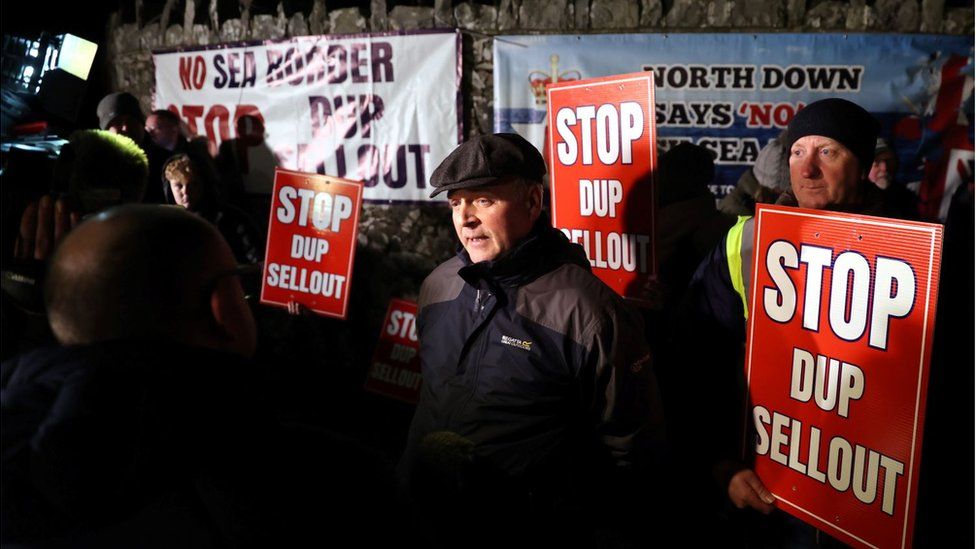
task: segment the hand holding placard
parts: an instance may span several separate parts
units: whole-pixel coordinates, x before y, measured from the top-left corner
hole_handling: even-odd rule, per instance
[[[293,301],[321,314],[344,317],[348,298],[348,286],[358,227],[358,214],[362,197],[362,184],[321,175],[292,172],[278,169],[276,173],[262,292],[262,302],[288,307]]]
[[[942,226],[840,213],[760,205],[755,218],[746,371],[751,405],[749,417],[754,429],[755,472],[778,499],[782,509],[850,543],[867,547],[905,547],[912,533],[919,468],[929,356],[931,348],[942,234]]]

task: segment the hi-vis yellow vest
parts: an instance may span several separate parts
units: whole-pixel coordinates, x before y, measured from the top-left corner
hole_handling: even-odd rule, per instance
[[[751,282],[753,251],[754,224],[751,216],[739,216],[737,222],[728,232],[726,238],[726,254],[730,277],[733,287],[740,298],[742,302],[745,320],[748,320],[748,304],[749,286]]]

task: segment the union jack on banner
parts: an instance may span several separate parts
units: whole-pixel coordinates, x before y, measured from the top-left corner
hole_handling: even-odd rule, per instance
[[[963,72],[969,61],[965,56],[953,55],[944,60],[937,81],[939,85],[934,104],[929,106],[921,116],[910,116],[901,120],[895,125],[894,132],[897,138],[920,140],[916,159],[923,164],[923,175],[918,189],[920,213],[923,219],[945,221],[953,194],[962,185],[973,185],[974,148],[972,134],[972,122],[966,114],[964,107],[973,93],[973,75]]]

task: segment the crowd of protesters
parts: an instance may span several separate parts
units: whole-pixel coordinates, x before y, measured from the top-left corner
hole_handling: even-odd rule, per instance
[[[337,331],[338,321],[264,310],[244,297],[258,286],[248,275],[263,260],[265,201],[248,197],[234,140],[217,150],[185,135],[178,116],[164,109],[144,115],[135,97],[125,92],[108,95],[98,106],[99,129],[76,132],[49,175],[59,196],[37,196],[16,205],[17,229],[5,240],[3,300],[2,432],[2,543],[20,547],[301,546],[339,541],[365,546],[495,547],[499,545],[593,547],[835,547],[843,544],[782,512],[739,448],[745,301],[733,281],[749,260],[754,205],[768,203],[918,220],[917,200],[898,178],[898,161],[871,115],[852,102],[833,98],[811,103],[762,151],[731,193],[717,205],[707,186],[716,176],[712,152],[687,142],[662,153],[656,177],[659,277],[643,289],[649,306],[636,310],[593,276],[584,252],[549,225],[544,196],[545,163],[536,149],[514,133],[483,136],[460,145],[431,175],[432,196],[445,192],[460,245],[457,254],[433,271],[420,290],[418,327],[425,384],[409,433],[396,438],[397,452],[336,426],[351,417],[316,418],[306,412],[336,392],[356,390],[352,383],[328,393],[284,380],[296,366],[275,352],[296,333]],[[958,516],[937,507],[953,459],[947,425],[962,403],[972,403],[973,182],[956,190],[946,223],[943,275],[931,375],[916,546],[933,545]],[[37,175],[11,161],[5,179]],[[960,353],[967,373],[948,372]],[[321,363],[342,358],[324,350]]]

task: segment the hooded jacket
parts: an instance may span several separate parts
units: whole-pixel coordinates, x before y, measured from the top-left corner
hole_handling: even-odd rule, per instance
[[[162,167],[163,203],[177,205],[171,186],[165,176],[165,170],[169,163],[184,155],[189,158],[195,175],[194,185],[199,186],[200,203],[191,205],[191,211],[205,218],[216,227],[230,247],[236,261],[240,264],[247,264],[261,262],[264,256],[263,246],[264,238],[262,232],[244,210],[226,202],[220,191],[220,178],[212,161],[205,153],[195,149],[189,149],[185,152],[171,156]]]
[[[660,415],[659,398],[640,316],[592,273],[582,247],[571,243],[543,217],[514,249],[495,260],[473,264],[463,249],[452,259],[437,267],[422,284],[418,321],[424,384],[400,470],[407,475],[428,444],[430,433],[449,431],[469,442],[475,458],[490,469],[528,489],[566,485],[567,478],[607,465],[623,471],[634,466],[638,438],[649,434]]]

